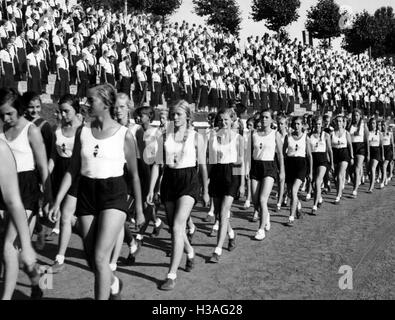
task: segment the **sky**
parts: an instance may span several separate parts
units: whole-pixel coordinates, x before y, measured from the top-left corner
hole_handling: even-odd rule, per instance
[[[239,4],[242,14],[241,33],[240,31],[241,42],[245,41],[248,36],[260,36],[269,31],[265,26],[264,22],[254,22],[250,17],[252,0],[236,0]],[[371,14],[375,12],[375,10],[383,6],[395,6],[395,0],[376,0],[372,1],[364,0],[338,0],[336,1],[341,7],[346,6],[356,13],[363,11],[365,9]],[[308,10],[311,6],[316,4],[318,0],[301,0],[301,5],[299,9],[299,19],[286,28],[290,35],[291,39],[296,38],[301,41]],[[204,18],[202,18],[193,13],[193,5],[192,0],[184,0],[179,10],[169,19],[174,22],[188,21],[189,23],[204,24]],[[341,39],[339,38],[332,41],[333,48],[336,50],[340,50]],[[314,38],[314,45],[318,44],[318,40]]]

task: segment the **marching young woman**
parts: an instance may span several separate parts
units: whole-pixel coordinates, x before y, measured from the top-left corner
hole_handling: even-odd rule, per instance
[[[28,222],[24,206],[20,194],[20,190],[18,184],[18,177],[15,158],[10,148],[4,141],[0,140],[0,202],[4,203],[6,212],[9,216],[5,217],[9,222],[9,232],[16,232],[20,246],[20,250],[19,257],[26,273],[28,274],[32,283],[32,298],[38,298],[42,296],[42,292],[38,286],[39,274],[35,267],[36,259],[36,254],[32,246]],[[9,288],[7,294],[3,295],[2,300],[11,299],[16,283],[16,278],[7,277],[8,281],[12,280],[14,283],[5,282],[4,286]],[[6,239],[7,240],[2,253],[6,258],[8,252],[14,245],[12,240],[7,234]],[[12,272],[18,273],[18,258],[6,267],[13,268]],[[11,271],[6,269],[6,274]]]
[[[233,251],[236,247],[235,239],[236,235],[230,224],[230,210],[234,199],[237,195],[240,186],[242,174],[242,169],[238,166],[242,164],[244,159],[244,138],[238,134],[239,133],[232,129],[232,109],[223,109],[218,112],[218,130],[212,131],[209,140],[209,162],[211,167],[210,172],[209,194],[213,199],[216,218],[219,222],[219,229],[217,245],[209,262],[218,263],[222,254],[222,249],[227,233],[229,237],[228,251]]]
[[[61,123],[60,127],[56,129],[55,134],[56,140],[49,163],[49,169],[52,173],[52,177],[54,194],[58,193],[62,180],[67,171],[70,164],[73,150],[76,133],[78,129],[82,124],[78,116],[80,109],[79,100],[76,96],[68,94],[60,98],[59,103],[59,112],[61,119]],[[58,253],[50,270],[54,273],[62,271],[64,267],[65,254],[72,234],[73,216],[76,210],[78,187],[78,176],[68,191],[66,196],[60,206],[60,232]]]
[[[36,221],[35,213],[38,211],[40,191],[40,183],[44,193],[43,210],[51,200],[51,186],[49,178],[45,148],[42,137],[38,128],[33,124],[24,118],[25,106],[23,105],[21,96],[14,89],[0,89],[0,115],[1,119],[4,124],[0,134],[0,139],[6,142],[10,148],[15,158],[18,175],[19,188],[23,204],[29,224],[31,235]],[[17,237],[17,232],[13,224],[9,224],[7,228],[4,243],[5,285],[3,295],[3,299],[10,299],[14,290],[16,284],[18,273],[18,249],[13,245]],[[4,202],[0,200],[0,210],[3,211],[7,209]]]
[[[281,210],[281,206],[286,206],[287,202],[287,195],[285,192],[285,176],[281,178],[280,179],[279,170],[277,175],[278,187],[278,193],[276,209],[277,212]],[[284,115],[280,115],[277,119],[277,130],[281,137],[281,141],[283,145],[284,143],[286,135],[287,137],[288,131],[288,119]],[[277,168],[281,168],[280,167],[277,163]]]
[[[284,149],[285,163],[285,181],[287,185],[287,189],[291,199],[290,208],[290,215],[287,226],[294,226],[295,215],[299,218],[303,217],[301,204],[298,198],[298,192],[306,177],[307,165],[307,159],[308,157],[310,169],[309,178],[312,179],[312,162],[311,145],[310,140],[306,132],[303,132],[303,122],[301,117],[294,117],[292,120],[291,127],[293,131],[285,137],[283,149]]]
[[[245,177],[245,184],[247,187],[246,201],[243,207],[245,209],[249,209],[252,201],[252,192],[251,179],[248,170],[247,166],[246,168]],[[249,145],[248,142],[249,141],[251,136],[254,131],[254,120],[251,116],[246,122],[248,132],[247,133],[243,135],[244,139],[245,149],[246,154],[248,154],[247,151]]]
[[[314,198],[314,203],[312,209],[312,214],[316,215],[318,208],[322,204],[323,200],[321,194],[321,187],[325,174],[328,169],[328,156],[329,158],[330,169],[334,170],[333,157],[331,146],[330,135],[323,130],[323,124],[322,117],[318,116],[313,118],[312,123],[312,130],[310,136],[310,146],[312,154],[313,164],[313,187],[315,191]]]
[[[277,167],[275,157],[277,152],[277,160],[279,164],[279,175],[281,180],[285,178],[283,153],[283,145],[280,133],[271,128],[273,119],[271,110],[262,110],[260,119],[261,125],[261,129],[256,131],[251,134],[251,138],[248,143],[249,149],[246,153],[246,172],[248,172],[251,180],[253,200],[255,211],[260,213],[260,226],[254,238],[257,240],[263,240],[265,237],[265,231],[270,231],[270,216],[267,204],[270,196],[277,173]]]
[[[369,142],[370,156],[369,169],[370,185],[368,193],[372,193],[375,185],[376,177],[376,170],[378,165],[382,158],[382,134],[375,117],[370,118],[368,123],[369,135]]]
[[[344,116],[339,115],[333,120],[334,126],[334,130],[331,135],[331,142],[333,154],[333,158],[335,173],[335,179],[336,183],[337,193],[334,203],[339,204],[341,198],[345,183],[346,176],[346,172],[349,162],[352,166],[354,163],[354,157],[350,133],[347,131],[345,129],[346,124]]]
[[[109,263],[112,252],[119,234],[124,225],[128,208],[127,193],[127,188],[124,176],[124,165],[126,160],[131,179],[136,203],[136,212],[137,224],[144,223],[140,184],[137,169],[135,145],[131,134],[127,129],[112,119],[116,97],[115,87],[105,84],[90,89],[88,93],[89,113],[92,121],[77,132],[69,168],[63,179],[55,201],[50,211],[51,218],[57,217],[61,203],[78,174],[80,174],[76,213],[83,241],[88,263],[95,275],[95,298],[103,300],[120,298],[122,283],[111,271]]]
[[[382,181],[379,188],[382,188],[388,184],[391,179],[388,175],[387,169],[390,163],[394,160],[395,150],[394,140],[393,133],[388,127],[388,123],[386,121],[382,120],[380,124],[382,135],[382,139],[383,153],[381,170],[382,172]],[[392,170],[390,170],[390,175],[392,175]],[[390,169],[392,169],[391,167],[390,165]]]
[[[357,196],[358,188],[361,183],[361,179],[363,175],[363,164],[366,156],[368,160],[370,156],[369,139],[369,131],[365,122],[364,124],[362,110],[355,108],[352,113],[351,121],[347,129],[350,134],[353,149],[353,153],[355,158],[353,169],[353,182],[354,186],[352,194],[355,199]]]
[[[203,184],[203,199],[206,206],[209,202],[206,163],[205,154],[206,156],[203,137],[197,134],[194,130],[190,128],[191,112],[189,104],[185,101],[181,100],[171,109],[170,118],[174,124],[174,130],[171,126],[163,136],[159,139],[157,157],[156,161],[152,168],[149,191],[147,198],[147,203],[153,205],[154,203],[154,191],[159,173],[159,165],[164,162],[164,170],[160,193],[162,202],[164,203],[172,236],[172,246],[171,261],[167,278],[160,286],[160,290],[173,290],[176,284],[177,271],[182,258],[183,251],[187,252],[187,258],[185,271],[190,272],[194,267],[194,248],[190,245],[186,232],[186,224],[192,209],[198,199],[200,186],[199,182],[198,173],[201,173]]]

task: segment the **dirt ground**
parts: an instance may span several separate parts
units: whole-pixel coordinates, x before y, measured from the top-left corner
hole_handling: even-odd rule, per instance
[[[186,257],[184,256],[178,273],[177,286],[173,291],[165,292],[158,290],[158,286],[166,276],[169,260],[165,253],[170,243],[168,229],[164,227],[159,238],[146,237],[143,247],[134,266],[129,267],[119,266],[117,272],[124,284],[122,295],[123,299],[134,300],[171,300],[260,299],[395,299],[395,213],[394,181],[383,190],[376,189],[373,194],[366,194],[367,186],[362,186],[357,200],[350,199],[351,187],[347,186],[341,204],[336,206],[333,202],[335,196],[333,192],[325,197],[325,202],[318,216],[309,216],[313,202],[302,201],[303,209],[306,214],[303,220],[297,220],[293,229],[284,225],[287,220],[288,207],[277,214],[273,212],[275,201],[273,197],[270,201],[272,227],[263,242],[252,240],[258,225],[249,221],[253,209],[242,210],[243,201],[236,201],[232,209],[233,214],[232,223],[237,234],[237,248],[232,252],[227,252],[227,241],[219,264],[206,263],[215,248],[215,238],[208,237],[211,227],[210,223],[202,222],[208,210],[197,205],[192,215],[197,228],[193,243],[196,254],[196,267],[190,274],[184,271]],[[66,258],[66,268],[52,278],[52,289],[45,290],[44,299],[93,299],[93,274],[89,272],[82,249],[81,239],[77,235],[73,234]],[[339,268],[343,265],[351,266],[353,273],[353,289],[339,290]],[[30,293],[28,278],[21,271],[14,299],[27,299]],[[39,255],[39,263],[49,264],[56,255],[57,239],[47,243],[44,252]],[[123,244],[122,257],[126,257],[128,252],[127,245]]]

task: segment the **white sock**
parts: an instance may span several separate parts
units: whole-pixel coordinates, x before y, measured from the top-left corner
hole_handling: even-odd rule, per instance
[[[136,239],[139,240],[143,240],[143,235],[139,234],[137,234]]]
[[[214,216],[214,210],[211,211],[211,209],[208,213],[208,216]]]
[[[138,248],[136,244],[134,243],[132,243],[130,247],[130,253],[132,254],[136,252]]]
[[[114,276],[115,280],[114,279],[113,285],[112,283],[110,287],[111,293],[111,294],[115,294],[119,293],[119,280],[118,278]]]
[[[222,248],[216,247],[214,251],[214,253],[218,254],[216,255],[221,255],[222,253]]]
[[[52,233],[54,233],[58,235],[60,234],[60,229],[56,228],[55,227],[52,231]]]
[[[188,259],[190,259],[194,258],[195,252],[194,254],[194,250],[192,250],[192,252],[187,254]]]
[[[115,263],[110,263],[109,265],[112,272],[115,272],[117,268],[117,264]]]
[[[194,225],[190,230],[189,228],[189,234],[193,234],[194,233],[196,228],[195,227]]]
[[[160,218],[157,218],[155,222],[155,227],[159,227],[162,222]]]
[[[58,264],[63,264],[65,259],[65,256],[61,255],[56,255],[55,260],[56,262],[57,260]]]
[[[175,273],[168,273],[167,278],[172,280],[176,280],[177,276]]]
[[[233,239],[235,235],[233,229],[228,233],[229,238],[232,239]]]
[[[219,229],[219,222],[217,221],[213,226],[213,228],[211,229],[218,231]]]

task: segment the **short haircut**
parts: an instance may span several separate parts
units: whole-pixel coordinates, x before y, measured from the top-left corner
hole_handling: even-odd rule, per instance
[[[41,101],[40,94],[36,92],[32,91],[27,91],[22,95],[22,99],[23,103],[26,107],[30,104],[31,101],[34,101],[39,100],[41,104]]]
[[[76,95],[70,94],[64,94],[59,100],[58,105],[60,106],[65,103],[67,103],[71,105],[74,109],[76,113],[80,113],[80,104],[79,99]]]
[[[12,88],[0,88],[0,106],[7,104],[8,104],[13,108],[17,110],[18,116],[23,116],[26,110],[26,106],[24,104],[21,96],[18,91]]]

